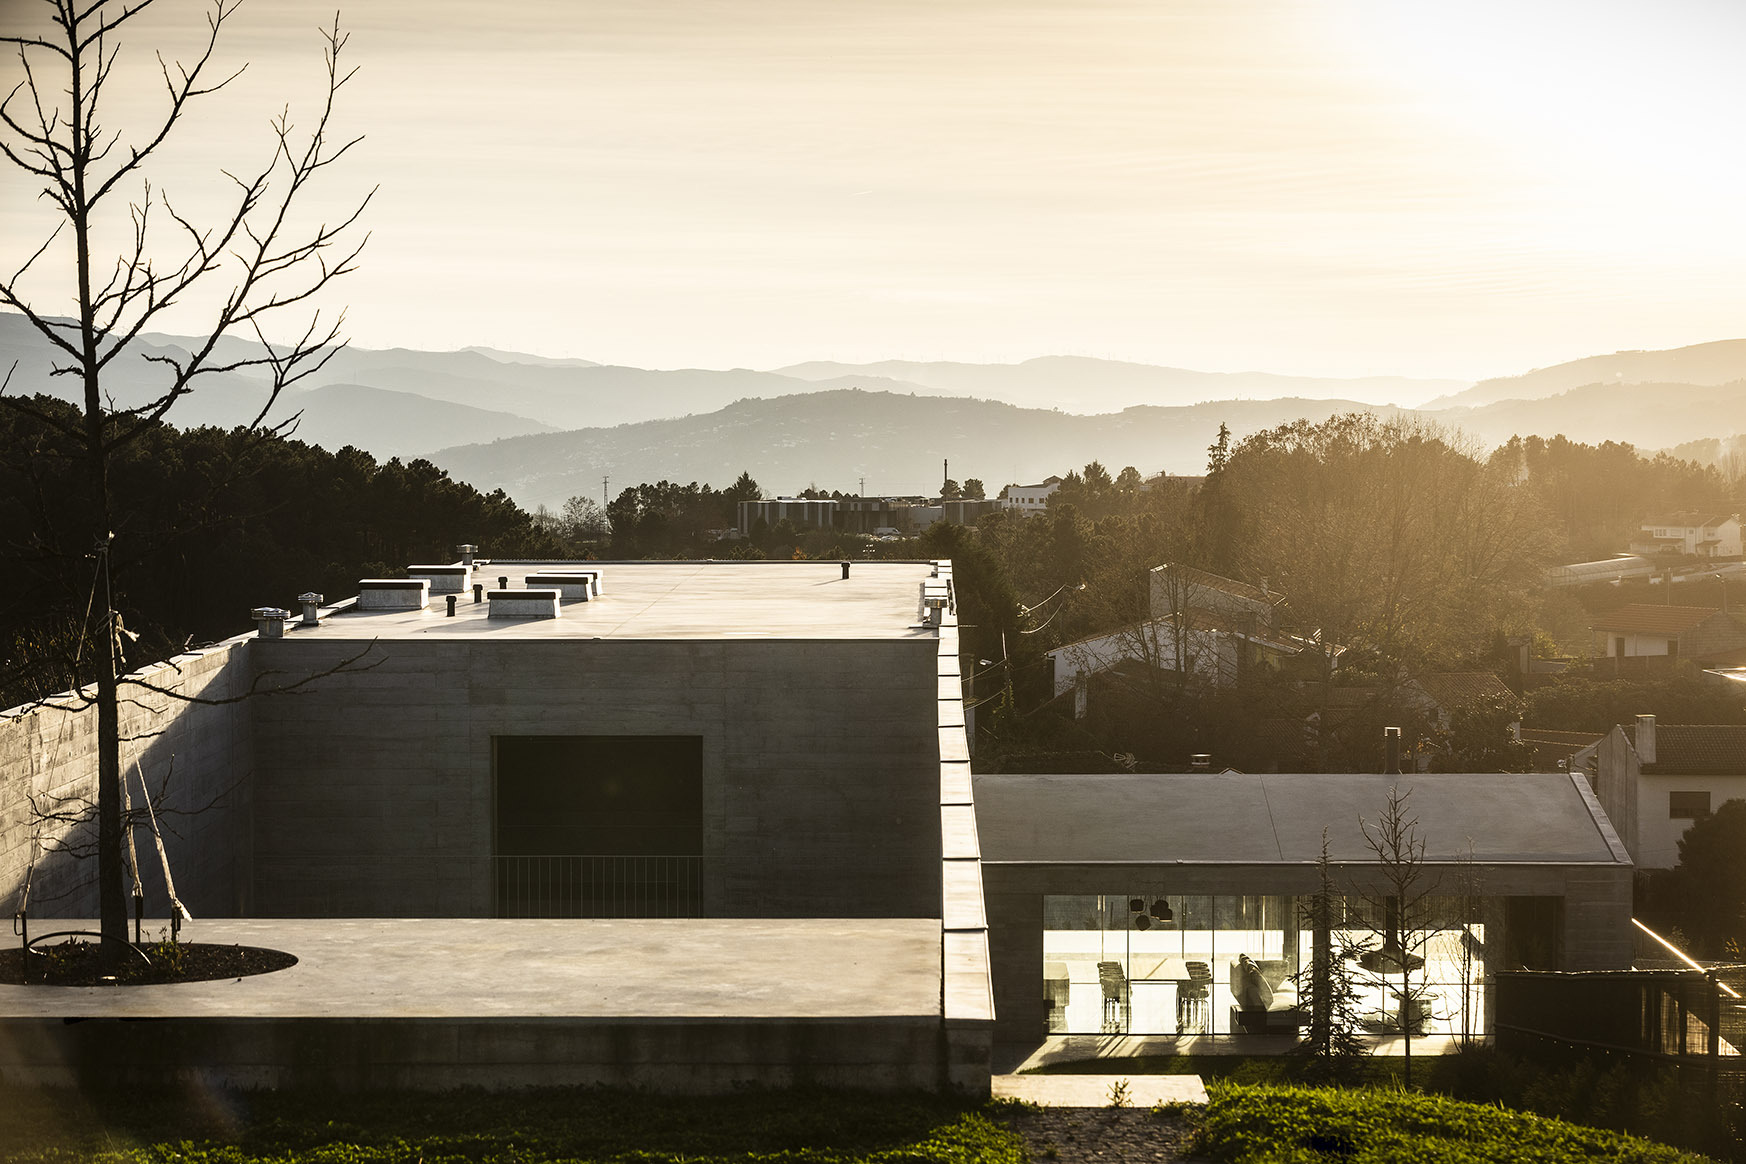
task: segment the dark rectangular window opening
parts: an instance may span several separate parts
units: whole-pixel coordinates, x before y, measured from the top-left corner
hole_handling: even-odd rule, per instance
[[[702,798],[702,739],[694,736],[502,736],[494,738],[494,807],[493,856],[496,914],[501,917],[660,917],[701,916]]]
[[[1710,815],[1711,809],[1710,805],[1711,793],[1707,791],[1671,791],[1669,795],[1669,819],[1701,819]]]

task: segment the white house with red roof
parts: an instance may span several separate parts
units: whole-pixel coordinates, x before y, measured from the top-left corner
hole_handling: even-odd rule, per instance
[[[1590,629],[1594,637],[1591,653],[1594,657],[1623,661],[1634,658],[1659,657],[1666,663],[1678,658],[1705,658],[1746,647],[1746,625],[1729,612],[1710,607],[1631,603],[1595,617]]]
[[[1680,512],[1654,516],[1644,521],[1637,536],[1630,543],[1630,553],[1643,555],[1674,554],[1720,559],[1741,557],[1743,552],[1740,514],[1707,514],[1699,512]]]

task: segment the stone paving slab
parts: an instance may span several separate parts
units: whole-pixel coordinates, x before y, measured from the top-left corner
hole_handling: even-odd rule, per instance
[[[941,933],[937,919],[337,919],[196,920],[183,929],[184,941],[267,947],[292,953],[299,963],[283,971],[233,980],[131,987],[57,987],[0,985],[0,1018],[126,1018],[587,1018],[604,1020],[819,1019],[939,1016],[941,992]],[[95,927],[91,922],[33,920],[33,932]]]
[[[1112,1088],[1124,1080],[1128,1082],[1127,1107],[1148,1108],[1158,1104],[1180,1102],[1205,1104],[1208,1097],[1201,1077],[1197,1075],[1146,1075],[1105,1074],[995,1075],[990,1078],[992,1097],[1016,1099],[1048,1107],[1110,1108]]]

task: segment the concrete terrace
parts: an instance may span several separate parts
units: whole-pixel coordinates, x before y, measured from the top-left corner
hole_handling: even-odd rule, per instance
[[[564,600],[559,619],[491,619],[488,601],[475,604],[470,590],[458,596],[455,617],[446,616],[444,596],[433,594],[426,610],[360,611],[347,606],[335,607],[316,628],[287,623],[287,640],[412,639],[486,636],[492,639],[622,639],[626,640],[756,638],[853,640],[933,637],[918,619],[919,586],[933,571],[928,562],[853,562],[848,580],[841,577],[841,562],[570,562],[490,561],[477,560],[471,577],[490,590],[506,577],[509,589],[523,589],[529,574],[553,570],[598,569],[602,575],[602,594],[592,600]]]
[[[940,922],[932,919],[285,919],[196,920],[183,928],[183,941],[271,948],[297,956],[298,964],[281,971],[238,979],[122,988],[0,985],[0,1018],[273,1018],[424,1019],[504,1017],[603,1020],[860,1019],[886,1017],[939,1017],[941,1004]],[[89,922],[41,920],[33,924],[42,931],[89,927]]]
[[[901,1089],[942,1087],[940,922],[933,919],[695,919],[577,920],[276,919],[197,922],[183,933],[190,940],[267,946],[297,955],[299,963],[285,970],[236,980],[121,988],[0,987],[0,1078],[35,1085],[160,1086],[169,1080],[196,1086],[446,1089],[605,1084],[691,1092],[725,1091],[754,1082]]]

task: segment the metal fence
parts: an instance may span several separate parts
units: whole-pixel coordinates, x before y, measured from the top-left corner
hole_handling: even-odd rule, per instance
[[[554,855],[546,856],[495,856],[493,870],[496,916],[502,918],[645,918],[702,916],[702,857],[693,856],[600,856]]]
[[[1739,1115],[1746,1100],[1746,1002],[1737,974],[1687,969],[1590,972],[1498,972],[1495,977],[1495,1043],[1500,1050],[1544,1063],[1567,1064],[1582,1060],[1608,1066],[1619,1065],[1647,1077],[1675,1072],[1677,1101],[1686,1123],[1695,1131],[1719,1119],[1728,1126],[1709,1130],[1708,1134],[1738,1135]]]

